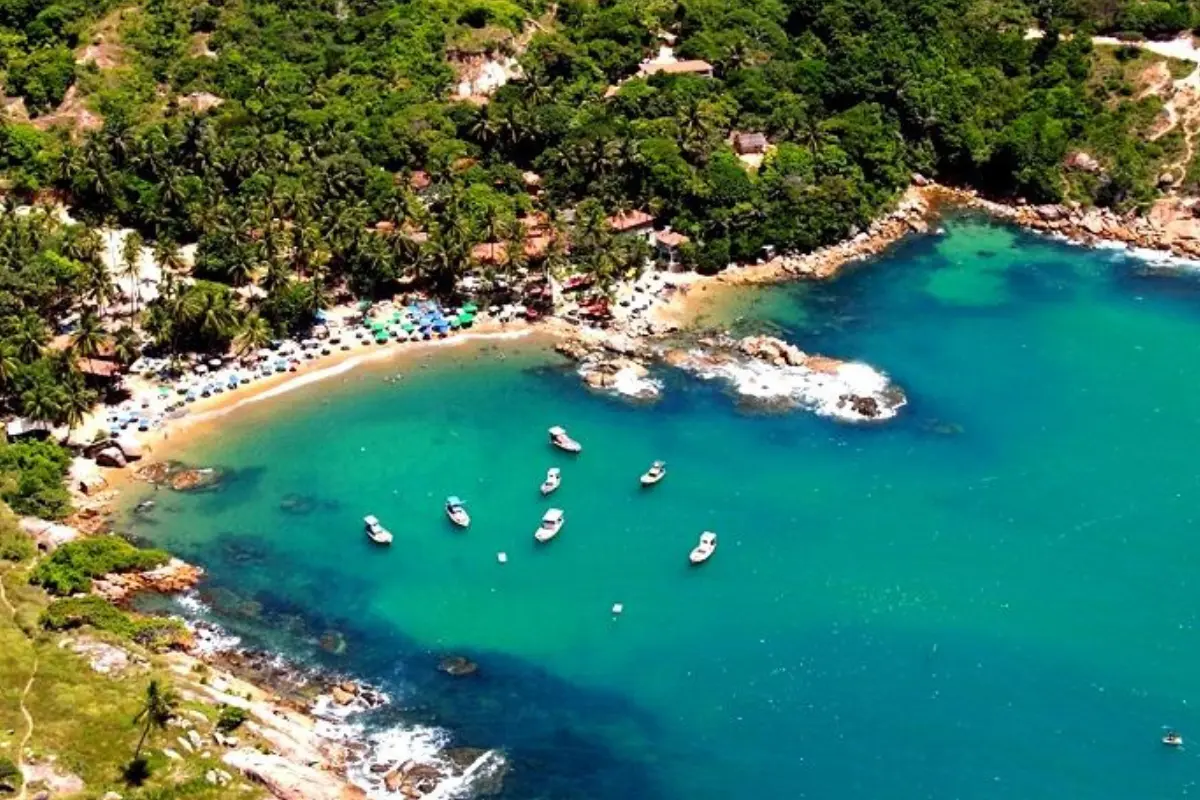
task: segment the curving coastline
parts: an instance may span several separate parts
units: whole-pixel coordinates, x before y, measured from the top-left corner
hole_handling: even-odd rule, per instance
[[[934,185],[911,188],[897,210],[850,240],[806,256],[781,257],[765,264],[738,268],[714,277],[685,276],[673,282],[674,291],[653,304],[646,318],[657,321],[665,328],[685,320],[691,302],[698,298],[698,287],[774,282],[797,279],[822,279],[831,277],[847,265],[872,257],[907,235],[928,231],[930,222],[942,207],[956,205],[977,208],[1026,227],[1060,234],[1088,244],[1105,241],[1104,230],[1096,235],[1080,220],[1089,219],[1087,212],[1067,213],[1062,219],[1046,220],[1042,207],[1008,206],[983,200],[973,193]],[[343,374],[359,365],[392,357],[406,350],[391,347],[354,355],[334,363],[318,362],[296,374],[281,376],[283,380],[242,397],[230,396],[178,421],[180,427],[217,418],[261,400],[277,397],[299,387]],[[330,758],[319,770],[333,777],[341,791],[352,792],[351,783],[372,780],[377,790],[382,778],[367,767],[350,768]],[[244,768],[249,775],[291,774],[288,756],[278,752],[275,757],[230,764]],[[537,330],[559,337],[567,330],[577,330],[557,320],[543,325],[483,335],[476,338],[504,340],[522,338]],[[630,328],[618,325],[614,331],[600,335],[608,339],[625,334]],[[408,773],[428,777],[425,772],[410,764]],[[433,351],[409,345],[406,351],[412,353]],[[314,717],[313,730],[317,730],[319,721]],[[1049,227],[1049,222],[1062,223],[1057,227]],[[282,788],[277,796],[288,796]]]

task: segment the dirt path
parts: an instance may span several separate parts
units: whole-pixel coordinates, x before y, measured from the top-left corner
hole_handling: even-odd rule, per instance
[[[35,722],[25,703],[35,681],[39,665],[39,660],[35,652],[34,663],[29,677],[22,691],[19,701],[19,710],[26,723],[26,729],[16,750],[15,757],[15,764],[18,770],[22,770],[24,752],[33,733]],[[7,610],[15,626],[17,619],[17,611],[7,597],[2,574],[0,574],[0,600]],[[23,780],[22,785],[16,800],[26,800],[27,789]]]

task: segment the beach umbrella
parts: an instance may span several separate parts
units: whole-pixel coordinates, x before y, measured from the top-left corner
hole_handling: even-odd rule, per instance
[[[194,371],[198,374],[206,374],[208,371],[208,367],[203,364],[195,366]]]
[[[410,322],[405,322],[401,327],[406,333],[410,333],[415,330],[415,325]]]
[[[448,321],[450,328],[455,329],[459,328],[461,324],[459,319],[456,317],[452,318]]]
[[[478,307],[475,303],[468,302],[462,306],[461,311],[468,314],[472,314],[478,311]]]
[[[459,314],[458,321],[462,327],[470,327],[473,323],[475,318],[473,314],[467,313]]]

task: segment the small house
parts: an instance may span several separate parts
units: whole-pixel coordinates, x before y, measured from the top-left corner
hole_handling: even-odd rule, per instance
[[[674,269],[679,263],[678,257],[681,246],[690,240],[686,235],[668,229],[658,232],[655,236],[655,247],[660,259],[666,263],[668,269]]]
[[[640,74],[647,77],[661,73],[673,75],[688,74],[706,78],[713,78],[713,66],[708,62],[701,60],[682,60],[678,61],[652,61],[644,63],[640,68]]]
[[[618,213],[607,218],[608,225],[615,233],[622,234],[640,235],[649,238],[653,233],[654,216],[640,210],[631,211]]]
[[[733,145],[735,152],[739,155],[761,155],[766,153],[768,146],[768,142],[764,134],[760,133],[736,133],[733,138]]]

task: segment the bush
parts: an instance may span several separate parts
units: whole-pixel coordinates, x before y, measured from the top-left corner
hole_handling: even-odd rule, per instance
[[[23,562],[33,557],[36,553],[36,547],[32,539],[19,528],[13,515],[5,509],[0,506],[0,560]]]
[[[42,48],[14,59],[7,74],[7,85],[10,93],[23,97],[30,111],[36,114],[51,110],[61,102],[75,75],[74,57],[69,49],[60,46]]]
[[[243,709],[238,707],[223,705],[220,710],[216,728],[223,733],[230,733],[240,727],[247,718],[247,712]]]
[[[0,498],[19,514],[36,516],[47,519],[61,519],[71,511],[70,497],[64,482],[70,461],[70,454],[54,441],[26,441],[9,444],[0,444]]]
[[[52,602],[43,612],[40,617],[40,623],[44,629],[59,631],[77,628],[87,625],[100,630],[110,632],[122,637],[132,639],[138,630],[132,618],[101,597],[89,595],[80,597],[58,599]]]
[[[183,642],[187,635],[186,629],[179,620],[159,617],[138,617],[124,612],[105,599],[93,595],[56,599],[42,612],[39,622],[45,630],[63,631],[88,626],[140,644],[152,650],[162,650]]]
[[[0,756],[0,795],[15,795],[20,789],[23,783],[23,776],[15,764],[9,758]]]
[[[161,550],[142,550],[116,536],[102,536],[69,542],[63,545],[34,569],[29,581],[44,587],[53,594],[66,595],[90,590],[91,579],[107,574],[151,569],[167,562],[169,555]]]

